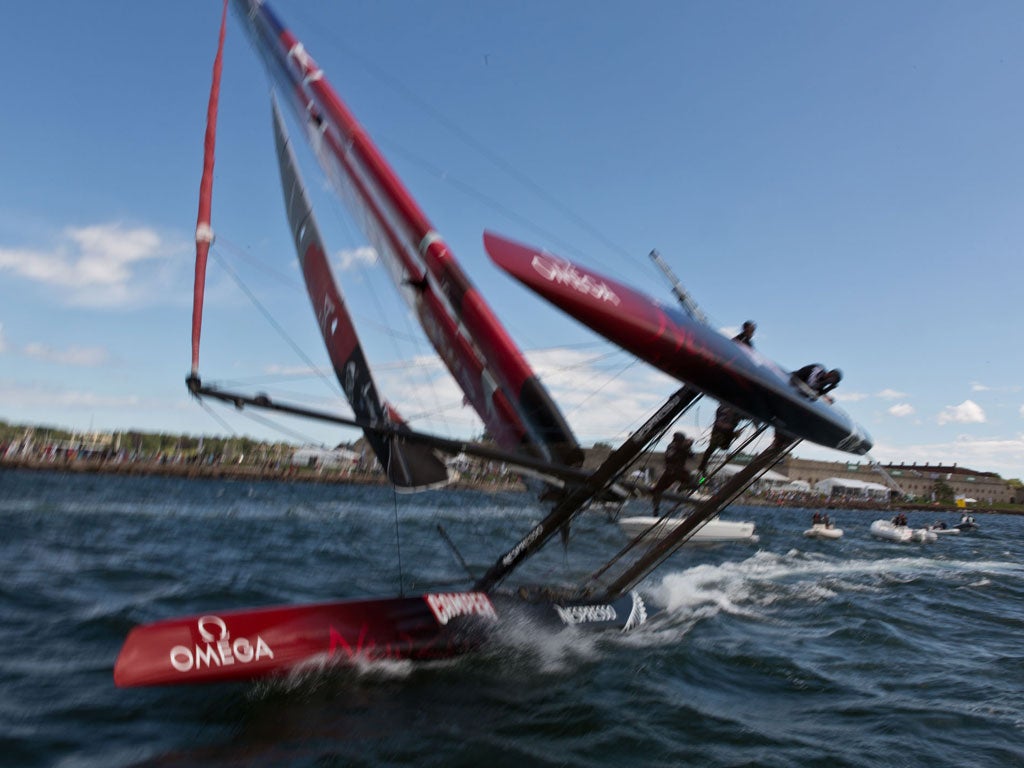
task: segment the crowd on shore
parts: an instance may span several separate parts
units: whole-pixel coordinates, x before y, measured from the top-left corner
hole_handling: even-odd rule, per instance
[[[101,474],[127,476],[161,476],[191,479],[220,479],[337,484],[385,485],[388,481],[376,462],[366,463],[355,461],[338,466],[296,464],[286,459],[263,458],[246,461],[211,455],[202,458],[168,454],[137,456],[123,451],[89,455],[75,452],[55,452],[43,450],[35,452],[11,451],[8,446],[0,445],[0,468],[64,472],[80,474]],[[510,474],[462,472],[451,485],[456,488],[499,490],[525,490],[518,477]]]
[[[334,484],[386,485],[386,479],[378,466],[364,467],[357,462],[337,467],[296,465],[283,460],[261,460],[250,462],[238,462],[210,456],[201,461],[180,456],[161,455],[148,457],[138,457],[127,454],[88,456],[69,454],[28,454],[4,450],[5,446],[0,446],[0,469],[12,469],[135,476],[162,476],[189,479],[217,479]],[[935,511],[961,511],[952,503],[883,502],[850,498],[836,499],[813,494],[769,493],[748,493],[739,499],[739,503],[754,506],[857,510],[931,509]],[[510,472],[476,473],[460,472],[450,488],[489,491],[523,491],[527,488],[518,477]]]

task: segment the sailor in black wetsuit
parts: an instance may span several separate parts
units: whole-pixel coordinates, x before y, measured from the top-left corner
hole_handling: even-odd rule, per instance
[[[791,373],[791,378],[803,382],[817,396],[822,397],[829,403],[834,403],[834,399],[826,394],[834,389],[842,379],[842,372],[838,369],[827,370],[820,364],[809,364]]]
[[[733,337],[733,341],[745,344],[750,347],[753,347],[752,339],[755,331],[756,331],[756,324],[752,321],[748,320],[743,323],[742,329],[737,335]]]
[[[698,469],[698,476],[699,480],[703,478],[708,462],[716,449],[727,450],[737,435],[737,428],[741,419],[740,414],[727,405],[721,403],[717,409],[708,446],[701,459]]]
[[[659,510],[661,494],[678,482],[683,488],[692,488],[693,481],[686,465],[692,454],[692,445],[693,441],[680,432],[676,432],[665,452],[665,467],[663,472],[652,491],[653,510],[656,514]]]

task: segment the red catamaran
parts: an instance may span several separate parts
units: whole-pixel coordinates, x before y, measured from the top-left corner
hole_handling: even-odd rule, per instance
[[[192,364],[187,386],[194,395],[250,407],[267,408],[361,428],[396,489],[421,490],[444,484],[448,475],[438,453],[459,451],[506,461],[547,479],[557,491],[548,514],[516,542],[466,591],[430,592],[416,597],[374,598],[306,605],[212,612],[135,627],[129,635],[113,668],[118,686],[194,683],[256,678],[318,663],[363,658],[435,659],[465,652],[485,641],[512,614],[564,626],[629,630],[645,622],[648,613],[634,586],[803,438],[861,455],[871,448],[870,438],[844,412],[807,397],[778,366],[743,345],[732,343],[694,317],[580,266],[488,232],[484,246],[499,266],[572,316],[645,361],[678,378],[685,385],[594,471],[581,470],[582,452],[568,424],[514,342],[459,266],[450,250],[300,42],[260,0],[232,0],[246,32],[342,199],[355,215],[439,355],[499,447],[431,436],[410,429],[377,389],[342,294],[327,265],[324,246],[276,102],[272,105],[275,141],[288,220],[310,300],[330,361],[355,414],[350,418],[204,385],[198,372],[206,257],[213,238],[210,220],[216,117],[227,4],[225,0],[210,98],[198,221]],[[502,590],[501,585],[517,566],[567,527],[592,500],[611,490],[623,471],[705,393],[777,431],[774,443],[698,505],[672,534],[653,543],[636,538],[580,585]]]

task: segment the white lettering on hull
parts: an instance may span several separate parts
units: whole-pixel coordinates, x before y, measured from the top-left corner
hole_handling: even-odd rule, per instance
[[[447,625],[450,620],[460,616],[473,615],[482,616],[496,621],[498,617],[490,598],[483,592],[468,592],[466,593],[446,593],[425,595],[425,599],[438,622],[442,625]]]
[[[603,604],[598,605],[554,606],[561,620],[568,625],[614,621],[618,618],[615,608],[611,605]]]
[[[572,289],[617,306],[621,303],[620,299],[604,282],[582,272],[574,265],[567,261],[560,261],[536,253],[532,260],[531,265],[536,272],[548,281],[568,286]]]
[[[257,635],[255,643],[246,637],[238,637],[232,641],[226,623],[218,616],[203,616],[198,619],[197,624],[201,642],[192,646],[176,645],[170,651],[169,656],[172,667],[180,672],[185,673],[206,668],[231,666],[236,663],[247,664],[265,657],[273,659],[275,654],[261,636]],[[210,630],[211,625],[215,631]]]

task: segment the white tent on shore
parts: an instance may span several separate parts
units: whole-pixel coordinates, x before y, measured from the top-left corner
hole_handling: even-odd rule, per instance
[[[799,480],[793,480],[786,484],[775,487],[775,491],[782,493],[807,493],[811,492],[811,485],[807,481]]]
[[[759,478],[754,487],[760,491],[777,490],[782,486],[789,483],[789,477],[783,474],[773,470],[768,470]],[[731,477],[746,468],[745,466],[737,464],[726,464],[717,471],[717,475],[722,478]]]
[[[837,497],[879,501],[887,501],[890,497],[891,489],[883,484],[837,477],[830,477],[817,482],[814,487],[817,492],[829,497]]]

